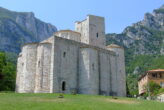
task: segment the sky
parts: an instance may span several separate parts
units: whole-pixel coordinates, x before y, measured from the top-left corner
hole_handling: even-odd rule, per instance
[[[150,13],[155,9],[159,8],[160,7],[164,4],[164,0],[0,0],[0,6],[7,9],[20,12],[31,12],[35,13],[35,16],[41,20],[52,24],[56,26],[58,30],[67,29],[75,30],[74,29],[74,22],[76,21],[80,21],[86,18],[87,15],[90,14],[104,17],[105,21],[106,33],[121,33],[126,27],[131,25],[143,19],[144,18],[144,14],[148,12]]]

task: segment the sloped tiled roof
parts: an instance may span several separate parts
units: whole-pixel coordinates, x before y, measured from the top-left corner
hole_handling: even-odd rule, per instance
[[[150,70],[146,72],[164,72],[164,69],[156,69],[154,70]]]
[[[156,69],[152,70],[149,70],[144,73],[146,74],[144,74],[137,80],[139,81],[140,80],[147,75],[147,73],[159,73],[157,72],[161,73],[159,72],[164,72],[164,69]]]

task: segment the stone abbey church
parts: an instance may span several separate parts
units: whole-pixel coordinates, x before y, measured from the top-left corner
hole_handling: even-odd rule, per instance
[[[16,92],[21,93],[70,93],[75,92],[79,94],[90,94],[120,96],[126,96],[125,66],[124,55],[124,49],[117,45],[113,44],[106,46],[105,31],[105,26],[104,19],[105,18],[91,15],[88,15],[86,19],[80,22],[75,22],[75,31],[67,30],[62,30],[57,32],[50,38],[39,43],[33,43],[27,44],[22,47],[22,52],[19,54],[17,68]]]

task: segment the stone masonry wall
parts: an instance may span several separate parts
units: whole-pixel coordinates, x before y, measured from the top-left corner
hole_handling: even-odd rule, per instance
[[[111,70],[111,66],[110,55],[104,52],[100,52],[99,55],[100,60],[99,58],[100,64],[99,62],[100,70],[100,94],[103,95],[110,95],[112,84],[111,86],[112,81]]]
[[[110,64],[111,70],[111,80],[112,78],[110,85],[111,83],[111,89],[110,87],[111,91],[110,89],[110,95],[113,96],[117,96],[118,94],[118,90],[117,92],[118,86],[118,82],[119,78],[118,80],[117,77],[119,74],[117,74],[117,70],[118,66],[117,68],[116,57],[114,56],[110,56],[110,58],[111,66]],[[120,86],[121,86],[121,85],[120,84]]]
[[[79,93],[92,94],[101,94],[108,95],[112,94],[113,91],[115,95],[116,93],[117,95],[117,86],[116,74],[117,76],[116,69],[116,61],[115,54],[111,51],[99,48],[85,44],[75,42],[75,41],[63,39],[64,38],[55,37],[55,50],[54,48],[55,53],[55,57],[54,62],[55,62],[54,67],[54,92],[62,92],[62,82],[65,81],[66,83],[66,89],[65,93],[70,93],[71,90],[75,90]],[[70,83],[69,79],[72,79],[72,83]],[[64,52],[66,52],[65,57],[62,56],[64,56]],[[73,87],[68,87],[73,84]]]
[[[37,52],[36,70],[35,85],[35,93],[49,93],[50,91],[50,72],[51,64],[50,66],[51,62],[51,49],[52,45],[49,43],[42,43],[38,45]]]
[[[81,32],[81,42],[95,46],[102,47],[104,48],[106,44],[105,43],[106,39],[105,41],[105,27],[104,18],[102,17],[100,17],[92,15],[88,15],[87,17],[88,18],[80,22],[76,22],[75,25],[75,31],[79,32],[80,34]]]
[[[89,44],[89,19],[87,19],[81,22],[76,22],[75,25],[75,31],[79,32],[80,34],[81,32],[81,42],[88,44]]]
[[[87,19],[89,19],[89,40],[90,38],[89,43],[91,45],[102,47],[102,48],[106,46],[105,33],[105,22],[103,17],[93,16],[95,15],[89,15]]]
[[[22,74],[23,70],[22,59],[22,53],[20,53],[17,60],[17,69],[16,82],[16,92],[20,92],[23,90],[21,90],[23,85],[22,84],[22,80],[24,78],[20,76],[24,76]]]
[[[59,92],[70,93],[74,91],[77,91],[77,82],[78,66],[78,46],[71,42],[68,42],[68,40],[65,40],[61,38],[63,40],[58,40],[56,36],[55,43],[55,56],[54,63],[55,61],[54,68],[54,88],[55,88],[54,92]],[[62,91],[62,83],[64,83],[65,81],[65,91]]]
[[[17,91],[21,93],[30,93],[34,92],[35,84],[35,79],[36,65],[37,49],[37,44],[33,43],[35,44],[26,45],[23,47],[22,52],[21,58],[18,59],[18,67],[17,72],[18,70],[18,74],[17,78],[18,76],[21,77],[16,80],[19,82],[19,86]]]
[[[99,94],[99,79],[98,62],[98,51],[95,49],[84,47],[85,48],[81,47],[83,48],[80,48],[79,59],[79,93],[84,94]]]
[[[43,42],[39,44],[29,44],[24,46],[20,55],[18,59],[17,80],[16,85],[17,83],[17,92],[23,93],[27,93],[31,92],[40,93],[40,92],[45,93],[70,93],[75,92],[83,94],[99,94],[104,95],[125,96],[126,94],[125,82],[124,59],[124,55],[123,50],[114,50],[112,51],[82,43],[55,36],[51,38],[51,43]]]
[[[117,95],[120,96],[126,96],[126,77],[125,68],[125,64],[124,49],[123,48],[119,48],[115,47],[117,48],[108,48],[111,50],[115,52],[116,52],[116,59],[115,57],[117,70],[116,72],[118,74],[116,75],[117,83]]]

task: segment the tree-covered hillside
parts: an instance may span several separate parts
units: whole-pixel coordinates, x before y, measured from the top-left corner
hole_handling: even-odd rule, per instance
[[[112,33],[114,34],[107,34],[106,36],[107,40],[107,44],[115,43],[116,44],[123,46],[125,49],[126,67],[127,79],[127,83],[128,89],[131,95],[137,94],[138,90],[137,85],[137,80],[140,75],[145,73],[145,71],[153,69],[163,68],[164,70],[164,5],[159,8],[160,9],[156,9],[151,13],[146,13],[144,18],[142,21],[135,23],[131,26],[128,26],[122,33],[118,34]]]
[[[164,68],[164,55],[135,55],[131,61],[127,64],[126,68],[126,72],[128,73],[137,74],[141,74],[146,71],[149,70],[153,69]]]
[[[133,95],[138,94],[138,87],[137,82],[138,84],[138,79],[141,75],[145,73],[145,71],[154,69],[163,68],[164,68],[164,55],[136,55],[127,63],[126,68],[126,72],[130,74],[127,74],[127,84],[129,92],[129,94]]]

